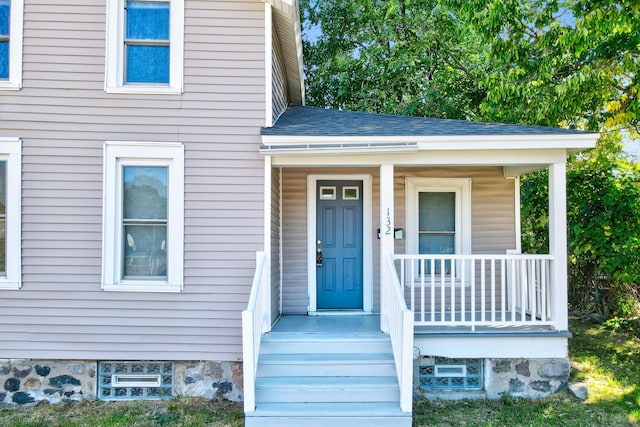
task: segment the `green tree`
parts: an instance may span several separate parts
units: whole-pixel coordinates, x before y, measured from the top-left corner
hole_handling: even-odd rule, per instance
[[[347,1],[303,0],[301,4],[303,13],[306,88],[308,105],[361,111],[447,118],[474,118],[478,105],[486,94],[479,84],[485,69],[484,56],[478,53],[481,49],[470,34],[464,32],[457,19],[439,6],[437,0],[355,0]]]
[[[640,102],[638,98],[640,75],[640,1],[632,0],[302,0],[308,105],[398,114],[566,127],[599,131],[603,136],[594,150],[571,157],[568,166],[568,207],[570,296],[573,306],[610,312],[630,304],[623,302],[636,295],[640,278],[639,244],[640,226],[640,175],[637,164],[628,160],[622,150],[622,135],[636,139],[640,130]],[[547,172],[541,171],[522,177],[523,248],[531,252],[548,252]]]
[[[567,205],[569,280],[569,300],[573,309],[594,310],[606,315],[632,315],[637,308],[640,265],[638,258],[640,251],[640,169],[637,163],[628,160],[622,151],[622,142],[618,133],[604,134],[599,141],[597,149],[571,157],[567,168]],[[548,253],[548,212],[547,171],[543,170],[522,177],[522,245],[525,252]]]
[[[585,128],[596,131],[626,128],[637,134],[640,123],[640,105],[638,98],[640,72],[640,3],[635,0],[610,1],[604,0],[444,0],[450,8],[482,41],[487,48],[492,69],[485,74],[481,84],[487,95],[480,106],[482,119],[491,121]]]
[[[636,1],[577,0],[571,1],[519,0],[450,0],[446,3],[485,44],[493,68],[486,73],[481,83],[487,95],[481,104],[479,116],[488,121],[537,124],[578,128],[600,131],[602,136],[596,149],[570,158],[568,165],[567,186],[570,301],[575,308],[596,309],[604,314],[621,313],[630,314],[637,306],[640,269],[638,237],[640,233],[640,177],[637,164],[628,160],[622,149],[621,133],[630,138],[637,137],[640,124],[640,104],[638,97],[640,70],[640,4]],[[523,248],[532,252],[547,252],[547,174],[543,171],[522,177]]]

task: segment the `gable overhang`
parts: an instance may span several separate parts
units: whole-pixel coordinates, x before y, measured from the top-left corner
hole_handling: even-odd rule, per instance
[[[299,8],[297,0],[264,0],[264,2],[272,7],[273,13],[273,24],[276,30],[281,49],[282,50],[287,82],[289,101],[296,105],[304,105],[305,90],[304,86],[302,34]]]

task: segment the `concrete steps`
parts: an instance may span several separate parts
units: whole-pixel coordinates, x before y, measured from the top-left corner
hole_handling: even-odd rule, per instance
[[[351,333],[329,333],[273,332],[263,337],[256,381],[256,410],[246,414],[245,425],[266,427],[307,426],[337,427],[346,426],[380,426],[411,427],[411,414],[400,412],[399,391],[390,341],[387,336],[379,332]]]

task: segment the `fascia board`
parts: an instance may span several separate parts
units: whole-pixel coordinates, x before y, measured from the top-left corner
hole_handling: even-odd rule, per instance
[[[599,135],[592,133],[586,134],[546,135],[476,135],[454,136],[303,136],[261,135],[262,143],[267,146],[276,145],[284,146],[289,145],[344,145],[369,143],[373,144],[398,143],[417,144],[419,151],[465,150],[540,149],[549,149],[564,148],[572,151],[593,148]]]

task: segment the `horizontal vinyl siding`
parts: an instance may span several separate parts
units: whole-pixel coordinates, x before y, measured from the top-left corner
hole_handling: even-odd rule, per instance
[[[347,169],[313,169],[283,168],[282,173],[283,187],[282,191],[283,205],[283,293],[282,297],[283,303],[282,311],[286,314],[294,314],[307,313],[309,305],[309,293],[307,279],[307,175],[312,174],[373,174],[373,193],[374,197],[372,213],[374,228],[372,232],[374,272],[378,271],[379,257],[379,244],[375,230],[379,223],[379,189],[377,170],[353,168]],[[377,310],[379,299],[378,287],[374,281],[374,310]]]
[[[281,169],[274,169],[271,170],[272,176],[271,216],[271,286],[271,299],[272,321],[276,321],[280,314],[281,276],[280,240],[281,234],[281,196],[280,192],[281,176]]]
[[[504,254],[509,249],[515,249],[515,227],[514,206],[515,200],[514,179],[503,178],[502,167],[453,167],[451,168],[431,168],[422,171],[417,168],[396,168],[395,189],[396,210],[395,215],[396,227],[406,228],[404,179],[411,177],[440,178],[471,178],[472,252],[476,254],[486,253],[497,254]],[[396,241],[396,253],[404,253],[404,241]]]
[[[406,233],[405,177],[442,178],[471,178],[472,218],[472,253],[491,253],[504,254],[507,249],[515,249],[514,180],[503,178],[501,167],[461,167],[439,168],[423,167],[425,168],[395,168],[394,182],[395,228],[403,228]],[[306,195],[307,175],[310,171],[292,168],[283,170],[283,258],[284,270],[283,293],[283,313],[306,312],[308,304],[306,257]],[[380,180],[378,169],[349,169],[349,173],[370,173],[373,177],[372,225],[374,293],[374,311],[379,311],[379,241],[376,231],[380,224],[379,205]],[[395,253],[405,253],[406,239],[395,241]],[[311,173],[348,173],[342,169],[318,169]]]
[[[282,192],[283,210],[282,214],[283,220],[282,228],[283,232],[283,268],[282,311],[286,314],[298,314],[307,313],[309,304],[307,277],[307,251],[306,247],[307,225],[306,217],[307,179],[307,172],[303,170],[284,168],[282,172],[283,187]]]
[[[106,94],[104,90],[105,2],[90,4],[78,0],[59,2],[25,0],[24,59],[23,89],[18,92],[0,92],[0,136],[23,139],[23,287],[17,291],[0,291],[0,358],[235,360],[241,359],[241,312],[246,306],[255,266],[255,251],[263,249],[264,161],[258,153],[260,127],[264,125],[264,4],[260,1],[186,1],[184,94],[175,95]],[[107,292],[101,290],[102,190],[103,145],[105,140],[182,141],[185,149],[185,202],[184,291],[178,294]]]

